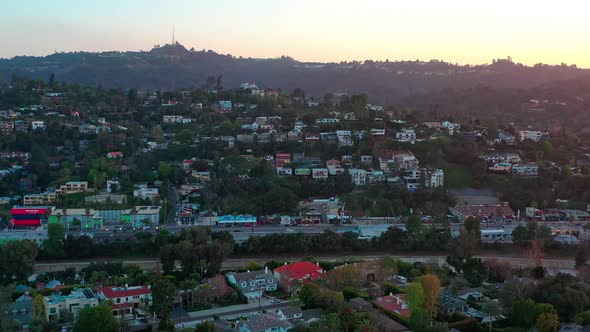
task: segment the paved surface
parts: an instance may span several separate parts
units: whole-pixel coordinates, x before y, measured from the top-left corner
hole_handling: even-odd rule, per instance
[[[73,261],[45,262],[36,262],[35,269],[37,273],[63,270],[70,267],[78,270],[88,265],[92,262],[102,261],[121,262],[125,265],[137,265],[146,270],[153,270],[158,262],[158,260],[149,258],[147,259],[131,259],[127,260],[115,259]],[[446,256],[440,255],[399,255],[383,253],[378,254],[360,255],[333,255],[315,256],[315,259],[323,261],[330,261],[358,259],[363,260],[373,260],[381,258],[385,256],[390,256],[411,262],[436,262],[444,265]],[[229,270],[233,269],[242,268],[250,262],[255,261],[259,263],[264,263],[269,260],[284,261],[296,261],[307,255],[294,255],[290,256],[269,256],[257,257],[235,258],[226,259],[223,264],[223,269]],[[575,272],[575,261],[571,258],[551,258],[541,260],[541,264],[550,271],[558,271],[570,273]],[[503,262],[507,262],[514,266],[525,267],[537,266],[535,261],[527,257],[522,257],[507,255],[484,255],[479,257],[486,259],[496,259]]]

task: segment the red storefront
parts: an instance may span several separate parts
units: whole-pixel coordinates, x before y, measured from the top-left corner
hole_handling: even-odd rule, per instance
[[[15,228],[37,227],[42,224],[42,220],[47,220],[47,215],[51,212],[52,208],[47,206],[34,206],[28,207],[14,207],[11,209],[12,219],[12,223]]]

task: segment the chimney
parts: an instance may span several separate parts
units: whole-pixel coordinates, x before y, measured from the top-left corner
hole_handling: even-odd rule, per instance
[[[129,287],[127,283],[125,285],[125,289],[129,289],[127,288]]]
[[[264,271],[265,274],[269,273],[268,272],[268,268],[269,267],[265,266]]]

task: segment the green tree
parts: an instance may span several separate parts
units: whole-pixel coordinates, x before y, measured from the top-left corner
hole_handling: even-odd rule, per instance
[[[152,286],[153,306],[155,312],[160,318],[160,329],[165,331],[169,330],[172,325],[169,320],[171,312],[173,307],[173,303],[176,293],[176,289],[173,282],[169,278],[161,278],[155,281]]]
[[[512,311],[511,318],[514,324],[523,328],[528,329],[534,326],[536,321],[537,315],[537,307],[534,301],[530,299],[524,300],[519,300],[514,303],[512,307]]]
[[[103,303],[95,307],[88,307],[84,308],[80,311],[78,319],[74,326],[73,332],[118,332],[118,324],[117,320],[113,315],[111,306],[107,303]]]
[[[195,134],[193,130],[189,129],[184,129],[182,130],[176,134],[175,139],[182,143],[187,144],[191,142],[195,136]]]
[[[251,262],[250,262],[245,266],[246,270],[253,271],[257,271],[262,269],[262,268],[257,262],[253,261]]]
[[[214,332],[217,330],[215,326],[212,322],[208,321],[203,321],[196,326],[194,331],[197,332]]]
[[[27,277],[33,273],[35,261],[38,252],[36,243],[30,240],[22,240],[18,241],[11,241],[0,246],[0,281],[6,284],[15,281],[22,281],[27,279]]]
[[[302,286],[300,291],[299,294],[299,300],[300,298],[302,304],[307,308],[313,307],[314,305],[316,300],[320,294],[320,289],[319,285],[316,284],[311,282],[307,282]]]
[[[489,332],[493,331],[492,330],[492,325],[493,321],[497,316],[501,315],[501,309],[497,301],[488,298],[482,308],[482,311],[488,316],[489,322]]]
[[[546,313],[539,315],[539,316],[536,323],[537,331],[542,332],[556,332],[558,331],[558,327],[559,321],[558,316],[554,313]]]
[[[420,282],[415,281],[408,286],[405,290],[406,297],[408,304],[410,312],[413,312],[424,307],[425,297],[424,290]]]

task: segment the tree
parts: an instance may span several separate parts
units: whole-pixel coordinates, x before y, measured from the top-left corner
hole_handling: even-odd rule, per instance
[[[169,320],[170,316],[170,312],[172,311],[174,298],[176,294],[176,289],[172,281],[168,278],[160,278],[154,282],[152,287],[153,305],[154,310],[160,318],[160,330],[169,330],[171,325]]]
[[[527,244],[529,239],[527,229],[524,225],[520,225],[513,229],[512,234],[511,233],[513,243],[520,246],[523,246]]]
[[[299,298],[304,306],[307,308],[313,307],[315,301],[319,295],[320,293],[320,289],[319,285],[316,284],[311,282],[307,282],[302,286],[300,291],[299,294]]]
[[[13,278],[19,281],[26,280],[28,276],[32,274],[34,270],[35,259],[38,252],[36,243],[30,240],[22,240],[18,241],[11,241],[0,246],[0,281],[6,284],[14,281]]]
[[[212,322],[208,321],[203,321],[196,326],[194,331],[197,332],[214,332],[216,331],[216,327]]]
[[[512,307],[512,322],[516,325],[526,329],[533,327],[536,321],[537,315],[536,309],[536,305],[534,301],[530,299],[524,300],[519,300],[514,303]]]
[[[489,323],[489,331],[491,332],[492,330],[492,325],[494,318],[500,315],[501,314],[501,310],[499,304],[494,300],[488,298],[483,306],[483,312],[487,314],[488,315]]]
[[[409,324],[409,328],[413,331],[419,332],[426,331],[428,328],[429,315],[427,311],[421,308],[418,309],[410,313]]]
[[[424,290],[425,302],[424,300],[425,307],[428,312],[430,316],[431,326],[433,319],[437,312],[437,308],[440,291],[441,286],[439,278],[435,275],[431,274],[427,274],[419,278],[418,281],[421,285]]]
[[[554,313],[546,313],[539,315],[539,316],[536,323],[537,330],[540,332],[556,332],[558,331],[558,327],[559,321],[558,316]]]
[[[45,307],[44,296],[40,294],[36,294],[33,299],[33,314],[35,319],[44,320],[42,321],[46,320],[46,311]]]
[[[576,268],[582,267],[582,266],[586,265],[588,259],[588,255],[589,247],[587,240],[584,243],[579,246],[576,252],[575,257],[575,264]]]
[[[415,281],[408,286],[405,290],[406,297],[408,304],[410,312],[413,312],[423,307],[425,301],[425,297],[424,290],[420,282]]]
[[[422,234],[423,225],[422,222],[418,216],[412,215],[407,219],[406,224],[406,228],[408,232],[412,238],[412,243],[414,250],[416,247],[417,238]]]
[[[245,266],[246,270],[251,271],[257,271],[262,269],[262,268],[257,262],[253,261],[251,262],[250,262]]]
[[[95,307],[88,307],[84,308],[80,311],[78,319],[74,326],[73,332],[118,332],[118,323],[116,319],[113,315],[111,306],[107,303],[103,303]]]

